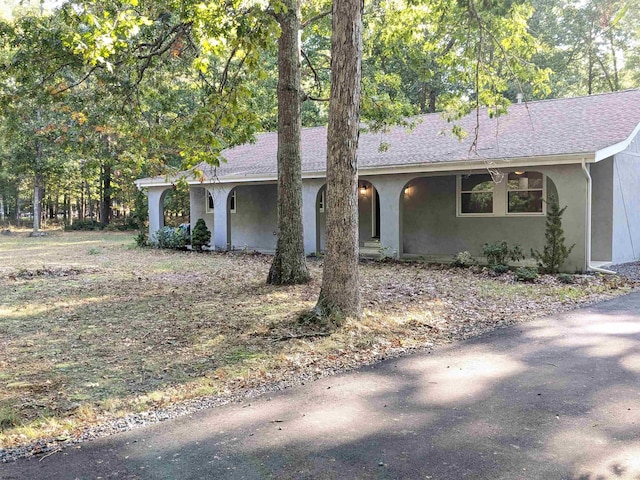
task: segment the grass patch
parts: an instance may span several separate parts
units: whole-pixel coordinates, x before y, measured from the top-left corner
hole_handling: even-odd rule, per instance
[[[630,285],[598,276],[576,278],[570,286],[546,275],[530,285],[517,282],[508,274],[499,277],[464,269],[451,270],[410,263],[365,263],[361,265],[362,296],[365,315],[361,321],[347,320],[339,326],[321,326],[299,322],[300,314],[313,308],[319,293],[321,273],[318,261],[309,260],[313,280],[307,285],[280,288],[264,284],[272,258],[258,255],[202,254],[133,248],[134,234],[102,232],[67,232],[32,239],[23,234],[0,237],[0,288],[4,293],[0,309],[0,449],[18,445],[40,438],[66,438],[80,433],[83,428],[121,416],[203,396],[226,395],[273,382],[355,366],[410,349],[444,343],[585,302],[628,292]]]

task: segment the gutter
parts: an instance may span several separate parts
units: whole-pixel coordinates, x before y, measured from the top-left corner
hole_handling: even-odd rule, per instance
[[[592,179],[584,157],[581,162],[582,170],[585,175],[587,183],[586,214],[586,239],[585,237],[586,262],[587,270],[605,274],[616,274],[616,272],[609,270],[593,266],[591,263],[591,244],[592,222]]]

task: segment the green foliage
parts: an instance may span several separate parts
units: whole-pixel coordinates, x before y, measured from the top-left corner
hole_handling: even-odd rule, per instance
[[[87,231],[102,230],[104,227],[102,223],[95,220],[89,219],[84,220],[76,220],[72,223],[64,226],[65,231]]]
[[[490,265],[490,270],[495,273],[500,275],[501,274],[507,273],[509,270],[509,266],[502,264],[493,264],[495,265]]]
[[[176,228],[165,226],[154,233],[149,243],[157,248],[170,249],[176,249],[181,250],[186,248],[189,239],[185,228],[176,227]]]
[[[565,273],[559,273],[556,277],[559,282],[565,284],[571,284],[575,283],[574,280],[573,275]]]
[[[205,246],[208,246],[211,238],[211,232],[207,227],[204,219],[201,218],[197,220],[192,233],[191,244],[195,251],[201,252]]]
[[[477,263],[476,259],[467,251],[459,252],[453,256],[453,260],[451,264],[454,267],[459,267],[464,268],[472,266]]]
[[[11,408],[7,406],[0,406],[0,432],[19,425],[20,423],[20,418],[16,411]]]
[[[148,246],[148,239],[147,235],[144,231],[140,231],[136,237],[135,238],[135,242],[137,247],[142,248]]]
[[[491,267],[498,265],[507,265],[511,261],[516,262],[525,258],[520,246],[515,244],[511,249],[506,241],[501,242],[485,243],[482,250],[483,254],[486,256],[488,265]]]
[[[518,267],[515,271],[515,276],[517,281],[526,282],[534,282],[539,276],[536,267]]]
[[[564,262],[570,254],[575,244],[568,248],[565,244],[564,232],[562,226],[562,215],[567,207],[560,208],[557,199],[551,196],[548,202],[546,225],[545,230],[545,238],[546,242],[542,252],[531,250],[532,257],[537,261],[538,265],[542,272],[552,274],[558,273]]]

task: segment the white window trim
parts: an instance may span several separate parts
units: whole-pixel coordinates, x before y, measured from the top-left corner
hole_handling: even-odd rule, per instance
[[[210,191],[209,190],[205,190],[206,193],[205,198],[205,212],[209,214],[214,212],[214,208],[209,206],[209,200],[211,199],[212,204],[213,202],[213,197]]]
[[[505,216],[522,216],[526,217],[531,216],[546,216],[547,196],[547,178],[545,174],[541,172],[537,172],[542,174],[542,189],[519,189],[509,190],[508,185],[508,174],[514,172],[507,172],[503,180],[505,193]],[[542,212],[508,212],[509,205],[508,194],[511,192],[520,192],[538,191],[542,191]]]
[[[546,216],[547,212],[547,175],[537,170],[534,169],[525,171],[536,171],[543,174],[542,203],[542,212],[508,212],[508,195],[509,191],[507,185],[508,174],[514,171],[505,172],[504,177],[501,182],[494,184],[493,199],[493,213],[461,213],[462,204],[461,199],[462,189],[461,187],[463,174],[456,175],[456,216],[459,217],[523,217],[537,217]],[[530,189],[534,191],[540,189]]]
[[[456,190],[456,208],[457,216],[462,217],[492,217],[497,216],[496,213],[496,190],[498,190],[498,184],[494,183],[493,196],[493,213],[462,213],[462,207],[461,196],[463,191],[462,188],[462,179],[463,175],[457,175]],[[466,190],[465,193],[469,193]]]
[[[231,192],[229,202],[229,212],[232,213],[236,213],[237,211],[237,200],[236,191],[235,189]],[[233,208],[230,207],[233,202]]]

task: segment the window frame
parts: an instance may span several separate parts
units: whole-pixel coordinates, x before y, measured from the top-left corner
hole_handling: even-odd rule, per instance
[[[508,198],[509,192],[520,191],[540,191],[540,189],[516,190],[509,190],[508,185],[508,175],[520,170],[513,169],[505,173],[502,181],[498,183],[494,183],[493,198],[493,211],[490,213],[462,213],[462,194],[471,192],[462,190],[462,180],[463,176],[479,175],[486,174],[479,171],[476,173],[456,174],[456,216],[477,218],[482,217],[526,217],[547,216],[547,174],[538,170],[522,170],[524,173],[531,172],[541,173],[542,177],[542,212],[509,212]]]
[[[318,201],[318,205],[319,213],[325,213],[326,207],[326,188],[324,188],[320,191],[320,195]]]
[[[210,214],[210,213],[214,213],[214,202],[213,197],[211,193],[208,189],[205,189],[206,193],[205,200],[205,213]]]
[[[508,177],[510,173],[514,173],[517,171],[511,171],[506,173],[503,182],[505,185],[505,216],[546,216],[547,194],[547,185],[546,176],[544,173],[533,170],[522,170],[523,174],[530,172],[540,173],[542,176],[542,188],[528,189],[525,190],[521,189],[509,190]],[[541,199],[542,207],[541,212],[509,212],[509,192],[532,192],[534,191],[541,191]]]
[[[470,174],[461,174],[457,175],[456,188],[456,211],[458,217],[492,217],[496,216],[496,192],[499,184],[494,183],[494,187],[492,192],[493,196],[492,201],[492,213],[485,212],[481,213],[462,213],[462,193],[489,193],[487,192],[473,192],[465,190],[462,190],[462,177],[469,177],[473,175],[486,175],[486,173],[472,173]]]
[[[229,212],[232,213],[236,213],[237,211],[237,200],[236,189],[233,189],[229,196]]]

